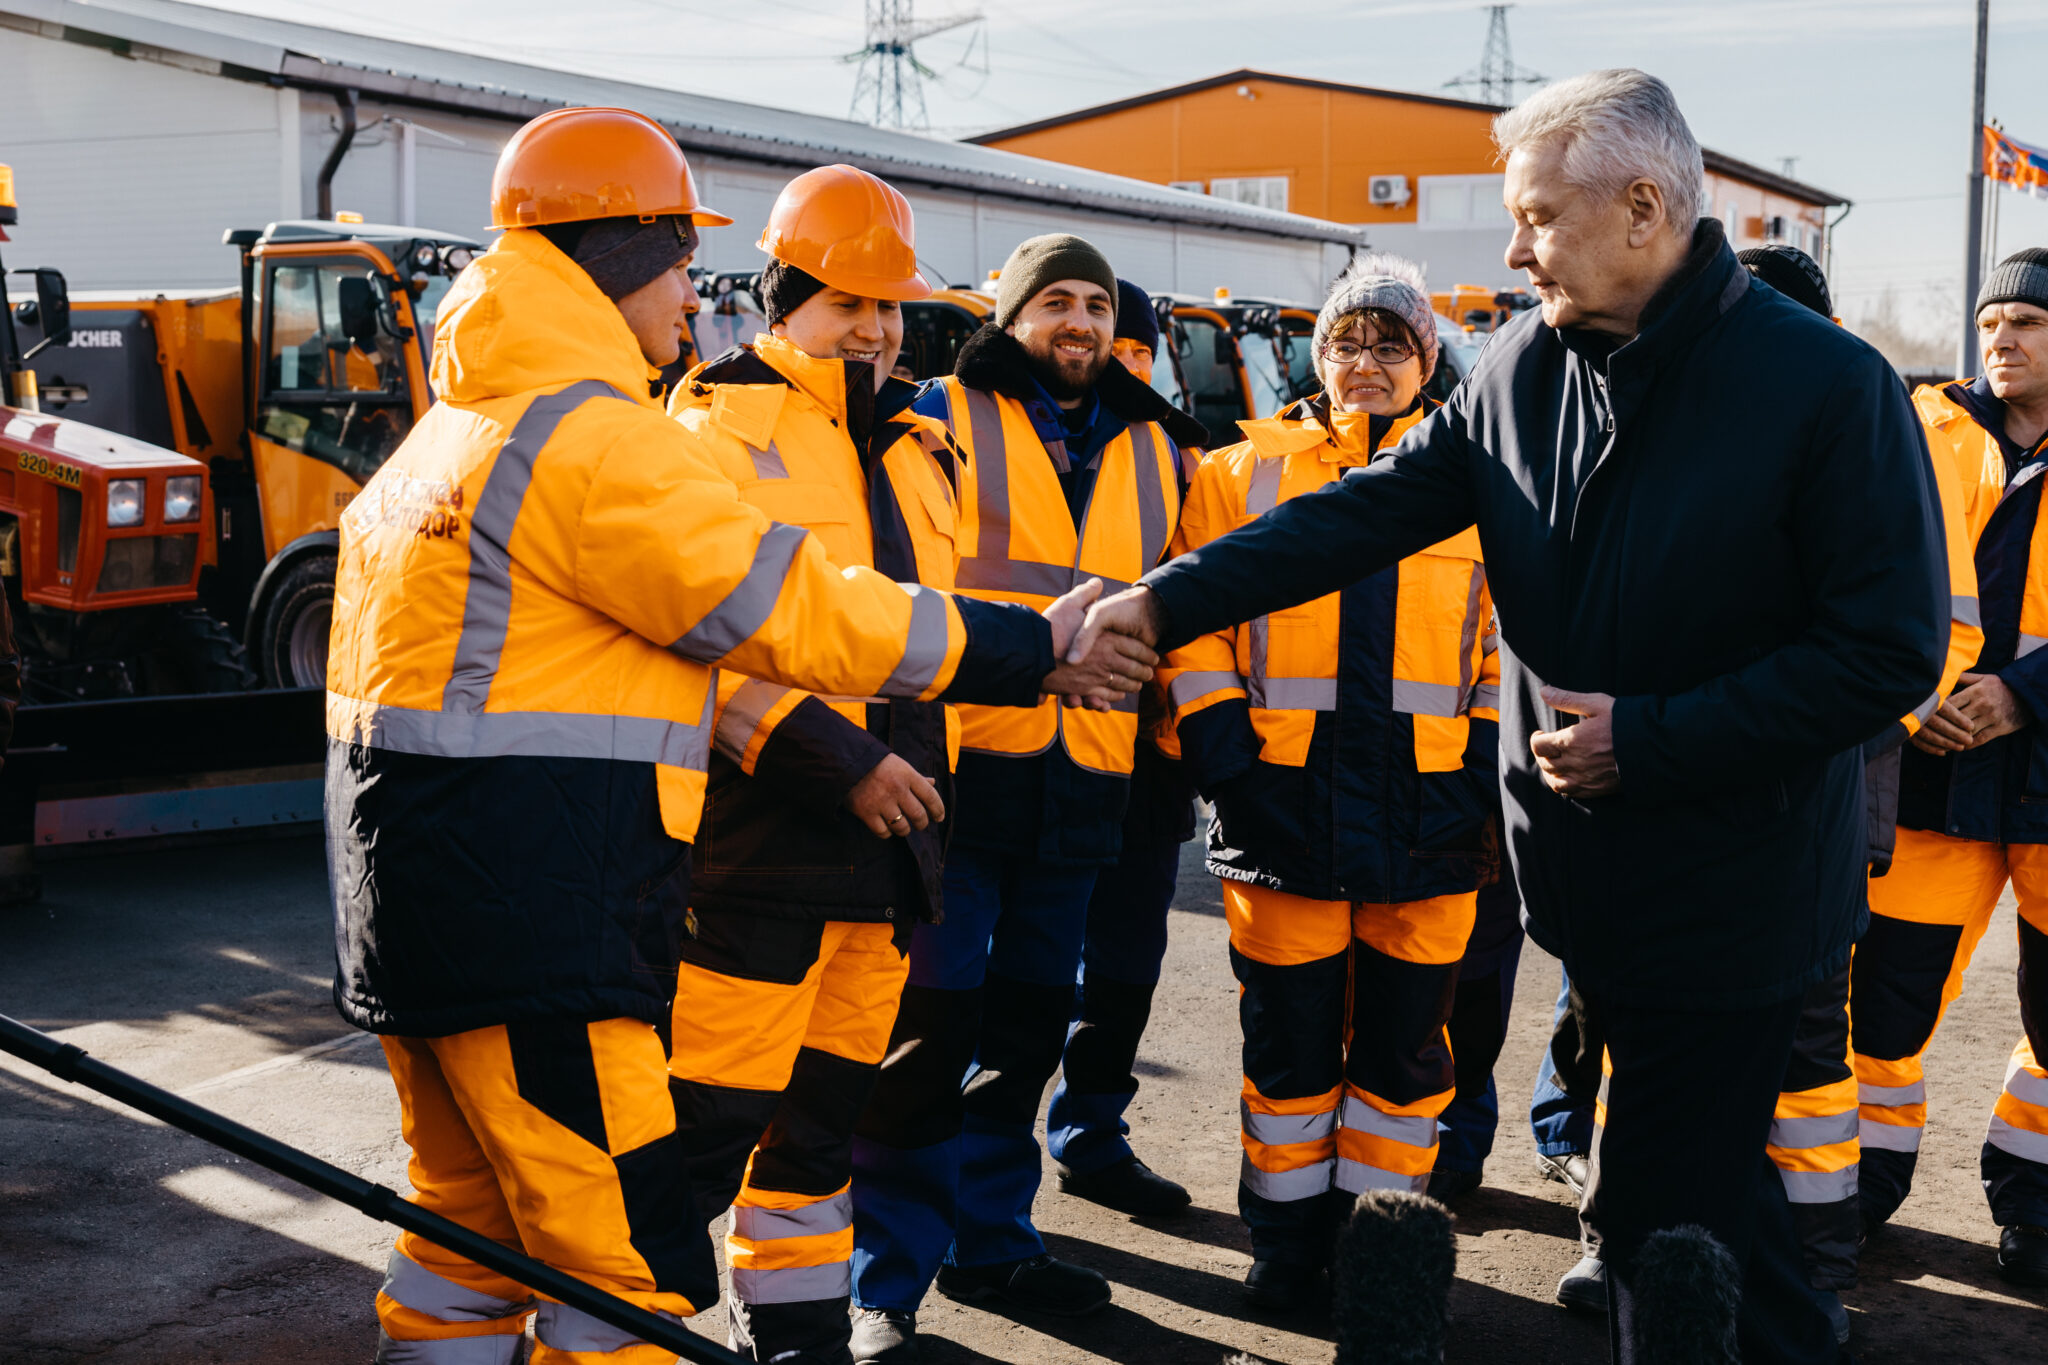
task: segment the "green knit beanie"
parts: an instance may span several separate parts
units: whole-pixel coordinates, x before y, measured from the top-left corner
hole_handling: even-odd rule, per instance
[[[1061,280],[1082,280],[1100,285],[1108,294],[1113,311],[1118,295],[1118,280],[1107,258],[1092,244],[1079,237],[1067,234],[1048,234],[1026,240],[1016,247],[1002,269],[998,282],[995,321],[998,327],[1008,328],[1024,306],[1044,288]]]

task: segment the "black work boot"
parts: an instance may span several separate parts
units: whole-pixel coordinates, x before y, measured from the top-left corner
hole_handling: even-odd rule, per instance
[[[1246,1302],[1255,1308],[1270,1312],[1284,1313],[1299,1311],[1313,1306],[1322,1301],[1328,1292],[1328,1285],[1322,1267],[1296,1261],[1270,1260],[1254,1260],[1244,1280]]]
[[[1439,1168],[1431,1172],[1426,1193],[1429,1197],[1444,1203],[1460,1198],[1479,1189],[1483,1182],[1483,1173],[1479,1171],[1462,1171]]]
[[[1596,1256],[1586,1255],[1562,1277],[1555,1292],[1556,1301],[1570,1310],[1590,1314],[1604,1314],[1608,1312],[1608,1291],[1605,1263]]]
[[[1183,1186],[1157,1174],[1134,1155],[1099,1171],[1087,1173],[1074,1173],[1061,1166],[1059,1170],[1059,1187],[1063,1192],[1133,1216],[1168,1217],[1183,1213],[1191,1205],[1191,1196]]]
[[[1557,1156],[1537,1154],[1538,1172],[1543,1178],[1565,1184],[1577,1199],[1583,1200],[1590,1166],[1588,1157],[1583,1153],[1570,1152]]]
[[[1042,1254],[1022,1260],[972,1268],[945,1264],[938,1272],[936,1288],[947,1297],[963,1303],[995,1303],[1028,1311],[1077,1318],[1108,1306],[1112,1294],[1107,1279],[1098,1272]]]
[[[851,1320],[850,1353],[856,1365],[916,1365],[919,1360],[916,1315],[877,1308],[857,1308]]]
[[[774,1361],[782,1365],[854,1365],[849,1349],[848,1298],[780,1303],[752,1304],[733,1296],[729,1302],[729,1346],[747,1360],[758,1362]]]
[[[2048,1286],[2048,1227],[2022,1224],[2001,1228],[1998,1260],[2001,1276],[2010,1283],[2034,1287]]]

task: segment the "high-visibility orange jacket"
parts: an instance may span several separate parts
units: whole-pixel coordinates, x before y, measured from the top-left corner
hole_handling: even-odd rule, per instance
[[[986,325],[963,346],[954,375],[927,385],[916,409],[945,423],[972,472],[974,496],[961,502],[959,588],[967,596],[1039,607],[1090,576],[1103,578],[1106,592],[1116,592],[1163,559],[1179,518],[1180,490],[1178,447],[1170,429],[1195,436],[1201,429],[1113,361],[1079,410],[1064,414],[1036,381],[1020,346],[1002,330]],[[957,841],[1060,865],[1101,864],[1116,860],[1138,725],[1138,700],[1110,714],[1065,708],[1050,699],[1032,711],[963,705]],[[1066,425],[1070,417],[1086,422],[1079,432]]]
[[[720,673],[706,814],[693,846],[693,899],[699,909],[732,909],[772,917],[851,921],[937,919],[944,825],[881,841],[840,806],[848,791],[892,751],[935,782],[950,807],[958,713],[940,702],[823,697],[784,684]],[[777,522],[804,527],[816,536],[834,564],[872,566],[896,581],[950,590],[956,573],[957,501],[973,492],[944,425],[908,410],[917,388],[892,379],[876,395],[868,366],[811,357],[791,342],[765,334],[690,373],[671,399],[670,410],[746,501]],[[1018,701],[1035,706],[1036,693],[1027,691]]]
[[[2048,842],[2048,732],[2041,720],[2048,713],[2048,605],[2048,529],[2039,516],[2043,472],[2048,472],[2048,440],[2025,450],[2004,437],[2003,407],[1981,381],[1921,387],[1914,396],[1941,489],[1955,605],[1948,656],[1937,697],[1946,697],[1963,671],[1996,673],[2030,708],[2036,720],[2019,731],[1957,756],[1936,757],[1909,749],[1904,755],[1898,823],[1906,827],[1995,842]],[[1934,697],[1918,714],[1932,710]]]
[[[1217,819],[1210,832],[1210,867],[1220,875],[1318,899],[1398,903],[1475,889],[1482,829],[1495,804],[1498,683],[1492,606],[1476,533],[1471,529],[1331,596],[1197,638],[1168,655],[1160,675],[1171,696],[1182,754],[1196,785],[1216,801]],[[1179,549],[1193,550],[1244,525],[1281,502],[1322,487],[1391,446],[1426,414],[1424,405],[1397,419],[1337,413],[1306,399],[1274,417],[1241,423],[1249,440],[1209,455],[1190,489]]]
[[[933,701],[952,688],[994,692],[1051,660],[1049,629],[927,588],[902,588],[869,568],[836,568],[813,533],[763,516],[649,395],[650,370],[618,309],[539,232],[512,229],[454,285],[441,310],[433,371],[439,401],[350,506],[342,522],[329,674],[327,819],[340,960],[336,999],[350,1020],[375,1031],[433,1036],[538,1015],[665,1017],[687,890],[687,847],[702,808],[717,666],[824,693]],[[980,640],[964,671],[970,617]]]

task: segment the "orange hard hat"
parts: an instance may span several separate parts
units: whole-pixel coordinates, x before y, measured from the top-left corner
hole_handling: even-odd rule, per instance
[[[816,168],[797,177],[784,187],[770,213],[759,247],[775,259],[805,271],[828,286],[863,297],[896,300],[917,300],[934,292],[917,268],[912,209],[902,194],[875,175],[848,165],[839,164]]]
[[[579,107],[551,111],[528,122],[514,134],[501,153],[492,180],[492,228],[526,228],[611,217],[683,215],[699,226],[721,226],[733,220],[702,205],[688,163],[674,138],[653,119],[628,109]]]

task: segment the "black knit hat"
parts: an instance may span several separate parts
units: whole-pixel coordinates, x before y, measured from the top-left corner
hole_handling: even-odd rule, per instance
[[[599,290],[615,302],[643,287],[690,256],[698,244],[697,230],[687,215],[661,215],[646,223],[632,215],[546,225],[537,230],[585,270]]]
[[[1160,335],[1157,317],[1150,296],[1130,281],[1119,278],[1117,282],[1117,307],[1114,337],[1133,341],[1156,354]]]
[[[760,275],[758,294],[770,325],[780,323],[799,307],[826,287],[822,281],[800,268],[777,259],[770,259]]]
[[[2032,248],[2018,252],[2001,262],[1985,281],[1976,301],[1976,310],[1980,311],[1988,305],[2006,302],[2026,302],[2048,310],[2048,249]]]
[[[1071,234],[1047,234],[1021,242],[1000,271],[997,288],[996,326],[1008,328],[1025,305],[1046,287],[1063,280],[1080,280],[1095,283],[1104,289],[1114,303],[1118,295],[1118,281],[1106,257],[1092,243]]]
[[[1833,317],[1831,297],[1825,276],[1817,263],[1806,252],[1788,245],[1774,244],[1740,251],[1736,258],[1752,275],[1788,297],[1825,317]]]

